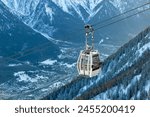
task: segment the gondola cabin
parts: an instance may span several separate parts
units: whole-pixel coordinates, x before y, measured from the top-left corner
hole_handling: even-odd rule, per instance
[[[87,44],[87,40],[86,41],[86,46],[85,50],[81,50],[80,54],[78,58],[77,64],[77,68],[79,75],[82,75],[92,77],[98,75],[101,69],[101,65],[100,58],[99,59],[100,54],[99,54],[98,50],[94,50],[94,45],[92,42],[92,46],[90,46]],[[88,39],[88,37],[91,33],[92,35],[92,41],[94,41],[93,35],[93,31],[94,31],[92,27],[88,25],[86,27],[85,25],[86,33],[86,37],[87,37],[86,39]]]

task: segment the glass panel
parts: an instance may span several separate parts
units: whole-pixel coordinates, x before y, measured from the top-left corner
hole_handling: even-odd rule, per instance
[[[87,66],[88,60],[88,56],[84,56],[81,60],[81,70],[86,70],[87,72]]]
[[[92,57],[93,59],[92,69],[93,71],[96,70],[100,68],[100,61],[98,53],[97,55],[95,55]]]

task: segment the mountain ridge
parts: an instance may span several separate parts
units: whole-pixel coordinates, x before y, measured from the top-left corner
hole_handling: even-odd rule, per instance
[[[43,37],[40,33],[35,32],[33,29],[26,25],[21,21],[20,20],[16,15],[12,14],[6,6],[0,1],[0,5],[1,11],[4,11],[1,14],[1,18],[0,23],[2,24],[0,30],[1,30],[0,35],[1,40],[0,41],[2,41],[4,42],[1,42],[1,54],[3,50],[4,52],[6,53],[4,54],[10,55],[10,51],[12,55],[13,54],[28,48],[31,47],[29,48],[39,45],[41,45],[42,42],[43,44],[47,42],[47,43],[49,42],[49,44],[51,43],[51,45],[53,48],[57,48],[57,50],[59,50],[58,47],[56,47],[56,45],[51,42],[50,42],[46,39],[48,38]],[[15,46],[11,49],[8,47],[6,47],[10,44],[14,44],[9,46]],[[4,51],[4,47],[6,49],[7,49],[7,53],[5,49],[5,51]],[[15,52],[11,51],[12,50],[14,50],[14,51]],[[17,50],[18,48],[20,50]],[[25,47],[24,49],[22,48]],[[26,44],[26,48],[25,46]],[[13,49],[17,49],[15,50]],[[23,35],[25,36],[22,36]],[[3,49],[2,48],[3,47]]]
[[[27,25],[44,35],[47,35],[47,38],[53,38],[57,40],[66,41],[74,43],[83,46],[84,42],[84,28],[85,22],[88,23],[93,24],[104,20],[112,17],[126,11],[131,9],[132,7],[136,7],[146,2],[147,0],[143,2],[142,0],[135,1],[125,0],[102,0],[100,1],[96,0],[92,8],[90,12],[92,12],[91,17],[89,17],[88,11],[86,7],[90,8],[90,2],[94,2],[93,0],[74,1],[68,0],[60,0],[58,1],[46,0],[0,0],[2,1],[13,11],[11,12],[16,12],[16,13],[21,20],[23,22]],[[118,49],[115,45],[120,46],[124,44],[126,42],[132,37],[137,34],[140,30],[144,29],[149,22],[149,18],[147,16],[148,12],[145,13],[141,14],[140,17],[136,16],[126,21],[120,22],[111,26],[107,27],[95,33],[95,45],[103,52],[103,56],[104,54],[109,55],[111,54]],[[69,13],[65,12],[61,6],[63,5],[58,3],[61,2],[65,3],[64,7],[68,7]],[[103,40],[102,44],[106,45],[105,47],[100,47],[98,43],[101,41],[102,40]],[[110,44],[113,45],[111,49],[107,50],[108,47]],[[97,26],[93,28],[96,28],[100,25],[97,25]],[[93,10],[94,12],[91,11]],[[119,39],[122,38],[121,40]]]

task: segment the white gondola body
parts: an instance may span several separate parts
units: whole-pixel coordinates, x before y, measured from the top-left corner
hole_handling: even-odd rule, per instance
[[[77,63],[77,67],[79,75],[82,75],[92,77],[98,75],[98,73],[99,73],[101,69],[100,65],[99,52],[96,50],[82,50],[80,53]]]

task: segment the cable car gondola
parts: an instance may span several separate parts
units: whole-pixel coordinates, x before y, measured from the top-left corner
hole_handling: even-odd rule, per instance
[[[100,58],[99,59],[100,54],[99,54],[98,50],[94,50],[94,30],[92,26],[90,25],[86,25],[85,27],[86,37],[85,50],[81,50],[80,54],[78,58],[77,64],[77,68],[79,75],[82,75],[92,77],[98,75],[98,73],[99,73],[101,69],[101,65]],[[91,36],[92,44],[90,47],[88,44],[88,38],[90,38]]]

